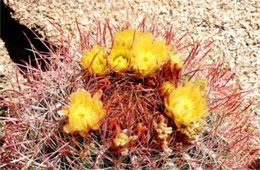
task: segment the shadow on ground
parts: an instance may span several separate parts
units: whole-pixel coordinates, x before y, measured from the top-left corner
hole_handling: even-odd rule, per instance
[[[8,7],[1,1],[1,22],[0,37],[5,43],[5,45],[11,58],[14,62],[18,64],[22,64],[25,62],[29,62],[30,58],[31,60],[32,66],[34,66],[35,68],[34,56],[33,52],[30,51],[32,48],[29,42],[26,37],[26,36],[29,38],[33,45],[38,51],[43,52],[48,52],[48,49],[43,45],[41,41],[37,39],[33,32],[35,30],[30,30],[30,29],[23,25],[19,24],[19,22],[15,20],[11,17],[12,10]],[[35,33],[40,37],[41,37],[36,31]]]

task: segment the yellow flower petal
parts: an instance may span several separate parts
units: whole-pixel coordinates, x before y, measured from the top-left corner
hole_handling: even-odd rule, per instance
[[[122,48],[131,49],[132,43],[133,45],[133,40],[136,40],[139,36],[140,32],[135,29],[131,29],[127,30],[120,32],[115,33],[114,41],[113,43],[113,47],[118,48],[118,47]]]
[[[180,56],[176,53],[176,54],[171,53],[173,52],[169,52],[169,56],[170,56],[169,60],[171,65],[171,67],[175,67],[173,66],[176,65],[176,69],[182,69],[183,66],[181,60]]]

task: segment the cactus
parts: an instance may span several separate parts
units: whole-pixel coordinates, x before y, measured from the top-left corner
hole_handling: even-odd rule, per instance
[[[73,48],[70,44],[62,46],[55,50],[50,50],[48,56],[34,49],[36,53],[46,65],[44,69],[37,67],[32,67],[29,63],[25,65],[26,71],[20,70],[28,80],[18,91],[10,89],[1,95],[1,101],[4,114],[0,116],[1,134],[0,167],[13,169],[24,168],[32,169],[36,168],[43,169],[47,168],[62,169],[136,169],[140,168],[155,169],[199,169],[234,168],[238,169],[249,168],[249,164],[256,159],[259,154],[259,128],[254,125],[255,117],[246,111],[250,105],[244,98],[249,92],[239,91],[239,84],[231,83],[233,73],[224,68],[222,63],[207,64],[203,61],[210,48],[210,43],[201,50],[199,44],[185,44],[182,39],[172,38],[172,29],[155,33],[154,24],[150,28],[144,21],[136,28],[130,30],[129,25],[119,28],[110,27],[108,22],[98,26],[94,37],[79,31],[81,42]],[[185,56],[183,51],[191,49],[189,55]]]

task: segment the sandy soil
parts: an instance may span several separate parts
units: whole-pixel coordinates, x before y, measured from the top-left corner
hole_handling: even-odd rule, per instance
[[[4,43],[1,38],[0,41],[0,93],[4,90],[11,88],[18,88],[16,81],[19,80],[20,82],[24,82],[25,81],[24,79],[17,69],[16,66],[10,58],[10,57],[7,50],[4,45]]]

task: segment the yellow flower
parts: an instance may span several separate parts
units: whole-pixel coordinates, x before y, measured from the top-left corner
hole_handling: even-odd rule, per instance
[[[110,66],[118,71],[122,71],[127,69],[129,65],[130,59],[130,50],[126,48],[113,48],[111,51],[110,55],[108,57],[108,61],[110,65]]]
[[[140,40],[134,43],[132,55],[133,55],[132,63],[134,71],[139,73],[144,76],[145,76],[154,72],[164,64],[164,63],[167,59],[168,49],[167,49],[165,40],[154,40],[153,42],[153,37],[148,35],[144,35]]]
[[[131,57],[131,53],[132,45],[137,38],[141,33],[135,29],[131,29],[124,31],[115,33],[115,35],[113,43],[113,47],[109,56],[108,57],[108,61],[111,67],[119,71],[123,71],[123,70],[127,69],[130,64]]]
[[[172,53],[170,50],[169,54],[170,58],[169,59],[171,67],[174,67],[175,63],[176,65],[176,69],[182,69],[183,66],[181,60],[180,56],[176,53]]]
[[[174,90],[175,86],[174,88],[174,84],[170,83],[172,82],[167,81],[163,83],[162,84],[160,87],[160,95],[163,96],[167,95],[169,93],[173,90]]]
[[[100,96],[100,93],[96,93],[92,98],[90,93],[81,89],[76,90],[78,91],[72,93],[70,96],[71,103],[69,107],[64,107],[63,110],[67,115],[68,117],[68,122],[64,127],[64,131],[68,133],[79,132],[83,137],[84,133],[87,133],[90,129],[97,130],[99,127],[99,122],[104,118],[105,114],[105,110],[104,110],[102,101],[99,100]]]
[[[208,114],[206,107],[205,89],[207,88],[201,88],[201,83],[200,81],[196,82],[189,81],[184,85],[180,85],[175,89],[171,89],[167,97],[166,95],[165,101],[166,113],[170,118],[174,120],[175,123],[178,128],[183,130],[184,133],[191,137],[192,137],[198,132],[202,129],[202,124],[204,123],[204,119]]]
[[[83,56],[81,60],[81,65],[84,69],[88,69],[91,73],[93,73],[101,75],[105,74],[108,70],[108,69],[105,57],[104,57],[106,53],[106,49],[105,48],[100,46],[96,44],[95,44],[91,50],[83,52]]]

